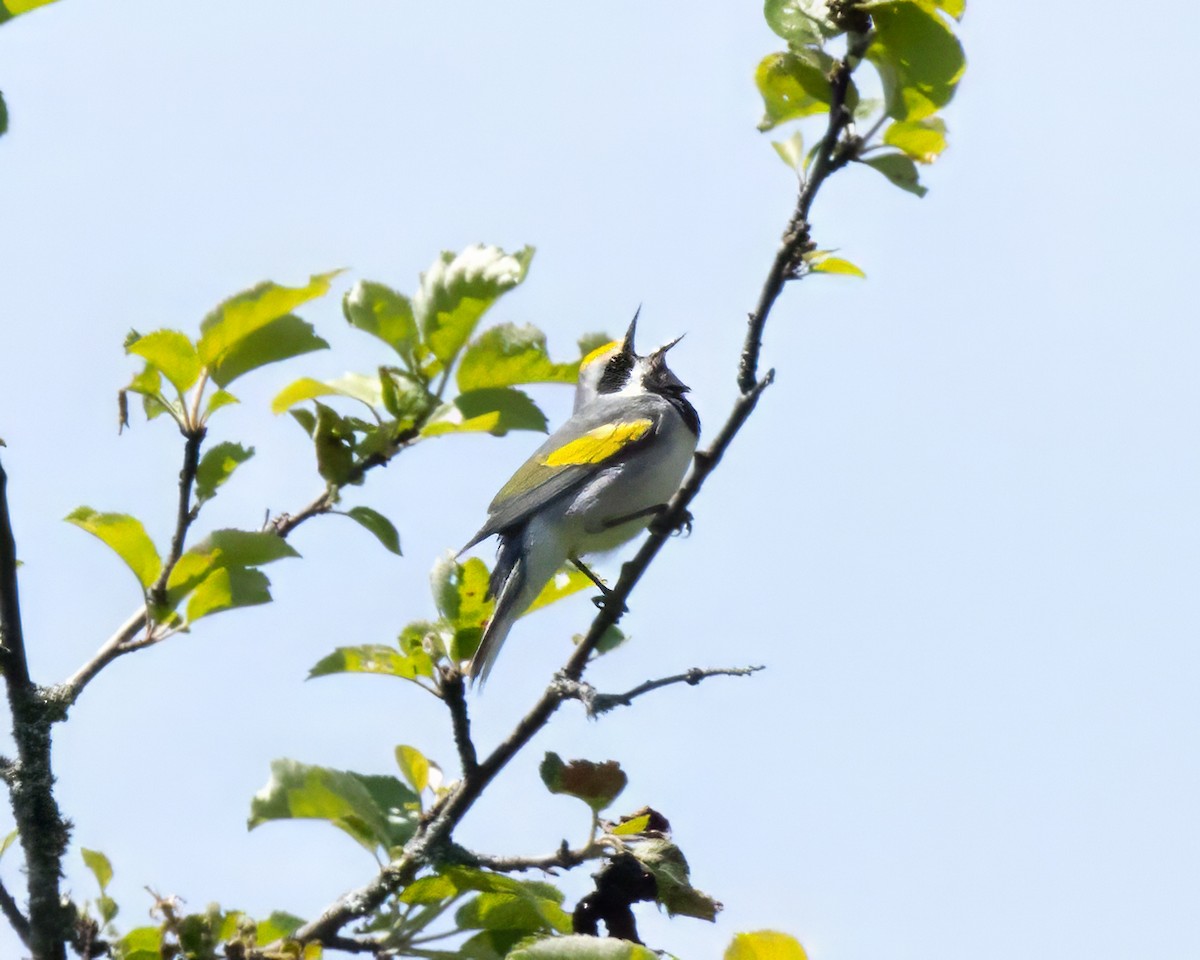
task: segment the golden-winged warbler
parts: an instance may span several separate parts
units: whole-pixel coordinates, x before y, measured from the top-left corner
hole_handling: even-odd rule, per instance
[[[489,506],[489,518],[463,551],[496,534],[499,538],[498,557],[489,582],[489,595],[496,599],[494,612],[484,629],[481,642],[465,672],[481,684],[486,680],[501,646],[513,624],[567,560],[591,574],[580,562],[583,556],[615,549],[639,533],[678,489],[699,441],[699,417],[685,395],[690,389],[666,366],[665,355],[678,338],[642,357],[634,349],[636,314],[623,340],[596,350],[582,364],[574,414],[514,473]]]

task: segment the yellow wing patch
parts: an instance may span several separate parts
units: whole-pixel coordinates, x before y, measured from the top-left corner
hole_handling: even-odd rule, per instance
[[[595,463],[602,462],[647,434],[653,428],[653,420],[643,418],[600,426],[565,444],[545,457],[542,461],[544,465],[554,467]]]
[[[582,370],[601,357],[601,356],[619,349],[621,345],[621,341],[612,341],[598,347],[585,356],[580,363],[580,369]]]

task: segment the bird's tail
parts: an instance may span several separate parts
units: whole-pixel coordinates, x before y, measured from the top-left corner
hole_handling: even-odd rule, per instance
[[[483,631],[481,641],[466,670],[467,674],[482,690],[502,645],[516,619],[523,613],[525,605],[522,601],[526,578],[525,560],[522,556],[522,536],[503,537],[489,584],[489,592],[496,600],[493,614]]]

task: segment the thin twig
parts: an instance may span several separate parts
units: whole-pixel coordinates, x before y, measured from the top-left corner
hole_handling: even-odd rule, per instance
[[[466,702],[464,677],[455,671],[443,677],[440,687],[441,695],[450,712],[455,742],[464,776],[469,776],[474,774],[478,766],[477,752],[471,736],[469,714]]]
[[[692,668],[683,673],[645,682],[621,694],[606,694],[596,693],[587,698],[588,712],[590,716],[598,716],[619,706],[630,706],[634,699],[652,691],[675,684],[684,683],[694,686],[707,678],[717,676],[748,676],[766,668],[759,664],[758,666],[723,668]]]
[[[30,947],[30,927],[29,922],[20,909],[18,904],[0,880],[0,910],[26,947]]]
[[[482,854],[456,847],[456,854],[461,855],[463,862],[467,865],[499,872],[515,872],[535,870],[551,873],[557,869],[571,869],[589,860],[601,858],[604,854],[604,847],[599,844],[590,844],[585,848],[571,849],[565,839],[555,853],[538,857],[502,857]]]

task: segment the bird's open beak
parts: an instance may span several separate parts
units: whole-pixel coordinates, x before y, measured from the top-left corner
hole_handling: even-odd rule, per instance
[[[661,357],[682,340],[686,334],[682,334],[674,339],[654,350],[652,356]]]

